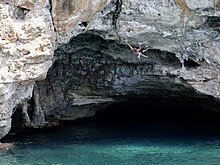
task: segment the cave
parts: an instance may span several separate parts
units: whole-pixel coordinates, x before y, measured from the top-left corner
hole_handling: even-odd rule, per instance
[[[182,64],[175,54],[159,50],[150,50],[147,52],[148,58],[146,59],[136,57],[126,44],[113,40],[107,40],[98,35],[90,33],[85,33],[72,38],[70,42],[59,47],[55,52],[55,59],[53,65],[49,70],[46,79],[35,83],[33,96],[38,96],[37,98],[33,98],[28,102],[29,106],[25,117],[29,116],[29,122],[23,125],[36,128],[57,126],[64,121],[81,121],[87,119],[92,119],[114,122],[135,122],[142,121],[149,122],[176,121],[183,121],[185,122],[203,119],[210,120],[219,119],[219,101],[213,97],[203,94],[196,90],[184,79],[180,75],[183,63],[188,73],[198,68],[202,63],[189,58],[184,60]],[[12,125],[17,126],[16,121],[25,122],[22,118],[22,108],[21,106],[14,110],[13,121]],[[36,108],[39,112],[34,112]],[[35,108],[36,104],[39,107]]]
[[[88,117],[85,115],[74,120],[60,120],[59,123],[52,127],[46,127],[39,129],[27,126],[22,118],[22,109],[19,105],[12,117],[12,128],[8,135],[3,138],[2,142],[26,141],[27,140],[46,136],[55,135],[61,130],[68,130],[72,132],[80,131],[84,132],[86,129],[89,133],[94,129],[104,129],[108,132],[114,130],[117,132],[121,130],[126,130],[131,133],[133,129],[139,132],[146,130],[156,134],[159,132],[165,136],[200,136],[219,135],[220,125],[220,113],[218,112],[219,104],[217,100],[212,97],[203,96],[197,97],[161,97],[135,96],[130,96],[124,98],[117,102],[112,103],[101,108],[96,108],[94,115]],[[31,107],[29,107],[29,111],[31,112]]]
[[[210,1],[172,0],[151,0],[147,1],[133,0],[101,0],[97,1],[87,0],[21,0],[11,1],[1,0],[0,5],[0,62],[1,66],[0,85],[0,151],[0,164],[73,164],[83,165],[136,164],[219,164],[220,156],[219,152],[220,140],[220,40],[220,0]]]
[[[207,97],[194,98],[186,97],[175,98],[171,97],[138,97],[134,98],[129,98],[127,101],[114,103],[108,106],[104,109],[96,112],[95,119],[106,122],[119,124],[124,123],[147,123],[151,124],[167,122],[174,124],[178,122],[186,123],[201,122],[209,122],[216,121],[220,122],[220,114],[216,111],[219,107],[219,106],[215,99]]]

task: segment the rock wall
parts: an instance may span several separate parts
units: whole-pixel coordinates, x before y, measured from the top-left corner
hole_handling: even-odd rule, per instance
[[[52,22],[51,15],[47,6],[49,4],[45,2],[38,4],[34,1],[29,1],[26,0],[22,1],[0,1],[0,74],[0,138],[4,136],[10,129],[11,121],[11,117],[14,107],[21,102],[31,98],[34,84],[34,82],[45,78],[47,73],[48,68],[52,65],[52,62],[55,45],[55,35]]]
[[[149,46],[153,49],[158,49],[164,51],[175,53],[182,64],[184,70],[184,60],[190,59],[202,65],[197,69],[189,71],[191,72],[181,72],[179,75],[189,82],[194,88],[200,92],[218,97],[219,97],[219,84],[214,82],[218,81],[219,74],[218,73],[220,60],[219,55],[220,44],[219,39],[219,30],[220,0],[207,0],[202,2],[199,0],[194,1],[186,0],[163,0],[159,1],[151,0],[147,1],[137,0],[121,0],[101,1],[67,1],[59,2],[53,1],[53,5],[52,13],[55,18],[54,21],[55,28],[58,29],[58,43],[68,43],[71,37],[86,31],[90,30],[106,39],[120,40],[124,45],[126,40],[132,45],[137,47],[142,43],[142,47]],[[198,81],[211,80],[205,83],[198,82]],[[211,90],[209,85],[213,86]]]
[[[135,97],[203,97],[194,91],[194,89],[178,76],[170,72],[181,69],[181,64],[174,54],[166,52],[152,50],[148,52],[148,59],[138,59],[127,46],[111,40],[106,40],[97,35],[91,34],[81,34],[71,39],[69,43],[61,46],[55,51],[55,56],[56,60],[51,68],[49,69],[47,77],[44,81],[37,82],[35,88],[41,97],[39,99],[40,105],[45,115],[48,126],[55,125],[61,120],[74,120],[80,118],[94,116],[97,111],[115,102],[125,101],[130,98]],[[186,64],[187,68],[197,67],[197,65]]]
[[[66,64],[60,65],[60,67],[71,67],[76,70],[71,74],[77,77],[79,71],[86,74],[87,68],[86,64],[76,64],[81,61],[80,53],[85,59],[92,58],[90,62],[94,62],[100,58],[107,62],[111,63],[110,68],[117,64],[120,71],[109,74],[112,70],[108,68],[104,68],[110,78],[122,74],[121,78],[114,82],[114,91],[127,94],[131,90],[137,91],[133,87],[136,81],[137,87],[149,85],[153,79],[148,80],[149,74],[147,67],[152,66],[151,74],[158,75],[161,79],[166,76],[165,80],[154,81],[163,86],[168,82],[178,88],[178,85],[174,81],[172,76],[188,89],[195,91],[202,95],[212,96],[219,99],[220,95],[219,74],[220,55],[219,57],[220,41],[220,0],[214,0],[127,0],[56,0],[1,0],[0,5],[0,64],[1,62],[0,75],[0,138],[6,134],[10,128],[11,116],[16,105],[31,98],[34,82],[45,78],[49,67],[52,65],[54,50],[58,48],[57,55],[58,60],[55,64],[67,59],[62,57],[73,55],[69,60],[74,60]],[[133,62],[131,66],[129,65],[122,67],[125,63],[130,63],[129,59],[132,54],[126,45],[126,41],[134,47],[139,47],[140,43],[143,48],[150,46],[150,50],[159,50],[163,52],[168,52],[176,56],[182,66],[176,65],[158,64],[158,59],[160,63],[162,57],[168,58],[169,57],[161,54],[159,59],[154,57],[155,53],[146,52],[150,59],[142,60],[143,65],[133,67],[139,63]],[[76,45],[73,41],[77,43],[79,41],[73,39],[69,45],[68,44],[71,38],[83,33],[89,33],[85,40],[90,34],[103,37],[97,39],[107,44],[97,48],[87,46],[86,42]],[[82,98],[79,94],[72,96],[77,102],[89,102],[108,103],[112,101],[112,97],[103,96],[99,93],[91,98]],[[45,108],[44,102],[35,100],[36,110],[36,117],[43,113],[47,114],[47,110],[42,111],[39,104],[43,104]],[[85,90],[88,88],[76,83],[75,88]],[[187,67],[189,61],[195,64],[194,67]],[[50,105],[50,112],[60,110],[54,110],[54,105]],[[106,84],[109,78],[104,76],[106,80],[103,79],[102,83]],[[110,44],[110,40],[116,40],[117,44]],[[84,48],[86,47],[91,54],[87,55]],[[99,59],[99,65],[107,66]],[[143,73],[135,73],[140,71],[138,67],[142,67]],[[98,76],[102,76],[102,72],[98,72]],[[63,105],[71,106],[70,102]],[[99,91],[95,87],[93,92]],[[82,66],[77,70],[75,67]],[[127,76],[132,78],[132,82]],[[142,92],[150,89],[146,88]],[[77,93],[72,90],[71,93]],[[68,112],[65,116],[68,118]],[[156,88],[156,84],[152,87]],[[114,54],[117,54],[117,59]]]

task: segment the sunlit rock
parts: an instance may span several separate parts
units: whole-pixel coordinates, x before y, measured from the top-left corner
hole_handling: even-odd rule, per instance
[[[35,81],[45,79],[48,69],[52,64],[55,41],[55,36],[53,30],[51,15],[46,7],[42,8],[37,8],[35,2],[36,1],[19,1],[14,7],[10,1],[7,3],[1,2],[0,5],[0,64],[0,102],[0,137],[4,136],[10,130],[12,110],[18,104],[27,99],[31,98],[33,87]]]
[[[100,105],[106,106],[114,101],[114,95],[142,94],[149,94],[150,84],[154,84],[152,89],[168,88],[168,91],[177,91],[184,94],[184,90],[194,91],[199,95],[206,95],[219,99],[220,95],[219,75],[220,55],[220,0],[214,0],[126,0],[37,0],[1,0],[0,5],[0,122],[0,137],[4,136],[10,129],[11,117],[14,107],[19,104],[26,115],[25,119],[29,126],[40,127],[47,124],[46,117],[53,115],[57,118],[75,119],[79,117],[94,115],[95,111],[87,109],[92,104],[96,109]],[[31,122],[27,112],[27,100],[31,98],[34,83],[46,78],[48,70],[52,65],[58,63],[59,67],[53,66],[57,72],[51,71],[50,75],[61,78],[63,82],[57,79],[55,84],[68,84],[71,79],[75,88],[67,92],[68,97],[62,95],[64,91],[56,91],[60,96],[56,98],[49,96],[50,100],[42,100],[46,95],[43,87],[35,90],[34,99],[34,118]],[[140,64],[136,61],[135,55],[129,48],[126,43],[134,47],[151,48],[146,53],[147,59],[141,58]],[[95,77],[88,77],[88,71],[97,74],[96,76],[106,78],[95,84],[86,82],[92,79],[98,81]],[[57,100],[62,105],[58,108],[67,106],[70,110],[60,113],[55,104]],[[100,37],[92,43],[86,40],[91,37]],[[77,79],[79,75],[85,78],[81,85]],[[70,70],[66,67],[74,63],[73,69],[77,66],[77,70]],[[103,93],[98,89],[99,83],[103,83]],[[62,69],[71,73],[67,75],[60,72]],[[112,93],[106,94],[108,87],[112,88]],[[94,69],[100,66],[104,67],[102,71]],[[149,75],[157,76],[157,78],[149,79]],[[53,54],[57,48],[56,56],[54,59]],[[159,94],[164,95],[165,89]],[[85,62],[96,63],[91,65]],[[80,106],[85,108],[81,111]],[[56,73],[65,75],[54,75]],[[81,33],[84,37],[80,38]],[[64,80],[65,76],[69,78]]]

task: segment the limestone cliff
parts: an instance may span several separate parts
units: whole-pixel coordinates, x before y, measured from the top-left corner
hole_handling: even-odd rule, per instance
[[[11,117],[14,107],[21,102],[31,98],[33,87],[35,81],[44,79],[46,76],[48,68],[52,65],[52,62],[55,45],[55,35],[51,15],[48,8],[48,2],[43,2],[39,4],[34,4],[37,2],[24,0],[25,1],[6,1],[0,2],[0,67],[0,131],[0,137],[4,136],[10,129],[11,121]]]
[[[24,119],[33,127],[37,123],[47,122],[44,117],[58,116],[58,120],[67,118],[73,120],[79,117],[90,116],[94,115],[95,111],[117,100],[116,96],[136,95],[141,94],[146,95],[151,93],[166,96],[171,92],[174,96],[190,95],[192,91],[199,95],[208,95],[220,99],[220,86],[219,82],[220,72],[220,0],[214,0],[98,0],[2,0],[0,4],[0,96],[0,137],[4,136],[10,129],[11,117],[14,106],[23,104]],[[31,98],[34,82],[46,78],[48,69],[52,65],[52,61],[55,61],[45,81],[41,82],[35,87],[34,106],[35,121],[30,121],[25,102]],[[137,60],[126,44],[126,41],[134,47],[150,47],[150,51],[145,52],[148,58]],[[52,57],[56,48],[55,58]]]

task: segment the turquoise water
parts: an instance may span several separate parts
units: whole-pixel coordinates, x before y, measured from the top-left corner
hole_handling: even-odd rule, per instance
[[[47,131],[23,135],[15,138],[14,147],[9,151],[4,150],[0,151],[0,164],[3,165],[11,164],[16,165],[34,164],[43,165],[61,165],[65,164],[76,165],[187,165],[220,165],[220,126],[220,122],[200,121],[192,122],[188,123],[176,122],[146,123],[123,123],[93,122],[91,121],[84,124],[80,123],[59,128]]]

